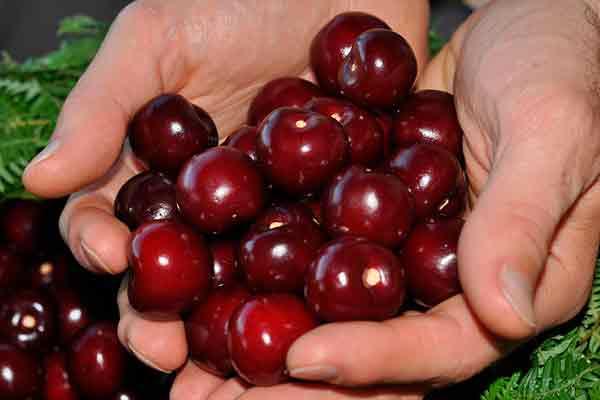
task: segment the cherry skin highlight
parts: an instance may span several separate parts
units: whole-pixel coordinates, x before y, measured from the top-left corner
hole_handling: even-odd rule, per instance
[[[203,232],[216,234],[225,232],[240,224],[250,221],[259,214],[266,202],[265,184],[257,167],[251,159],[239,150],[231,147],[220,146],[208,150],[190,159],[183,168],[177,182],[177,200],[183,215],[197,228]]]
[[[209,246],[211,253],[213,262],[212,275],[212,287],[216,289],[220,287],[228,287],[234,285],[238,281],[241,274],[240,270],[238,252],[239,242],[236,240],[230,240],[220,239],[210,242]]]
[[[240,150],[250,157],[253,161],[257,161],[256,148],[256,139],[258,132],[256,127],[252,126],[244,125],[227,137],[227,138],[223,143],[224,146],[228,146],[236,148]]]
[[[400,256],[407,273],[407,281],[409,291],[416,302],[426,307],[432,307],[462,291],[458,276],[457,252],[458,242],[464,221],[457,218],[447,219],[427,222],[419,224],[415,227],[407,239]]]
[[[260,233],[273,229],[288,225],[310,225],[314,223],[314,219],[310,209],[302,203],[295,203],[288,202],[275,204],[265,210],[254,222],[250,229],[251,232]]]
[[[151,314],[154,318],[169,318],[190,308],[195,302],[203,299],[207,294],[212,284],[212,260],[210,251],[203,238],[189,227],[177,222],[155,222],[142,225],[133,234],[130,247],[129,262],[132,272],[128,288],[128,294],[131,305],[138,311]]]
[[[340,90],[337,79],[339,68],[343,61],[348,55],[356,38],[362,33],[370,29],[378,28],[385,29],[391,29],[387,24],[375,16],[360,12],[346,12],[336,16],[320,30],[311,43],[310,54],[310,61],[312,69],[321,88],[333,95],[339,94]]]
[[[34,261],[32,269],[30,273],[30,286],[34,289],[43,289],[52,292],[68,285],[68,271],[72,266],[70,265],[72,260],[70,254],[63,253],[59,253],[46,257]]]
[[[60,344],[64,346],[70,344],[75,337],[88,326],[90,325],[93,319],[89,309],[83,303],[81,298],[77,292],[68,288],[63,288],[55,292],[55,299],[57,314],[57,331]]]
[[[273,111],[281,107],[302,107],[305,103],[314,98],[322,96],[323,92],[313,83],[303,79],[294,77],[283,77],[268,82],[258,93],[251,103],[248,111],[247,122],[249,126],[257,126]]]
[[[32,353],[27,352],[11,345],[0,343],[0,372],[0,398],[4,400],[20,400],[27,399],[34,396],[38,391],[40,387],[40,377],[39,362]]]
[[[55,351],[47,355],[44,360],[43,400],[78,400],[79,396],[75,388],[71,383],[67,365],[67,361],[65,353],[59,351]]]
[[[344,236],[363,236],[375,242],[391,248],[398,246],[407,235],[414,219],[414,206],[406,185],[399,179],[393,175],[371,172],[356,166],[352,166],[342,173],[337,175],[325,192],[322,198],[323,225],[329,234],[335,237]]]
[[[385,29],[373,29],[360,34],[353,45],[351,52],[340,67],[338,74],[338,81],[342,94],[356,103],[375,109],[394,109],[408,95],[415,81],[417,73],[417,63],[415,55],[407,41],[398,33]]]
[[[270,294],[257,296],[250,299],[235,311],[230,320],[229,329],[228,347],[234,368],[239,376],[251,384],[259,386],[268,386],[277,384],[286,380],[285,364],[287,353],[293,342],[303,334],[315,328],[317,324],[313,316],[308,310],[302,300],[289,294]]]
[[[296,108],[280,108],[269,115],[260,126],[257,141],[257,153],[260,164],[265,174],[275,187],[290,195],[304,195],[316,192],[324,186],[348,161],[348,144],[345,134],[341,125],[333,119],[317,113]]]

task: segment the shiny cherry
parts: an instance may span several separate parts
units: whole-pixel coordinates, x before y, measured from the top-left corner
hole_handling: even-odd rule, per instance
[[[116,323],[102,322],[90,326],[72,343],[68,356],[68,369],[72,381],[84,397],[94,399],[107,399],[114,395],[121,386],[125,376],[127,353],[118,340]]]
[[[319,318],[326,321],[367,320],[382,320],[390,318],[398,313],[404,301],[406,292],[405,272],[397,257],[388,249],[363,238],[351,237],[344,237],[331,242],[320,250],[310,267],[307,275],[305,293],[307,304]]]
[[[314,223],[304,225],[287,225],[265,231],[261,233],[251,233],[242,240],[240,247],[240,261],[249,287],[258,292],[294,292],[301,293],[304,285],[304,278],[308,266],[315,256],[319,248],[326,240],[325,236]]]
[[[53,343],[55,335],[55,317],[53,305],[51,301],[42,291],[22,290],[13,293],[3,298],[0,307],[0,336],[2,336],[11,343],[25,350],[37,352],[44,352],[48,350]]]
[[[31,271],[30,284],[33,289],[44,289],[52,291],[68,285],[68,274],[69,270],[72,266],[71,264],[72,260],[69,254],[63,253],[59,253],[33,261],[33,267]]]
[[[266,209],[255,221],[250,231],[260,233],[268,230],[277,228],[288,225],[309,225],[314,222],[314,218],[309,208],[301,203],[296,203],[287,202],[283,203],[277,203]]]
[[[207,295],[212,283],[212,260],[210,251],[203,238],[189,227],[180,223],[171,221],[146,223],[138,228],[133,234],[130,246],[129,259],[131,270],[131,276],[128,285],[128,294],[130,303],[137,311],[151,314],[157,318],[171,317],[190,308],[194,302],[202,299]]]
[[[204,302],[194,307],[185,321],[185,328],[190,355],[192,359],[210,371],[226,377],[232,375],[233,369],[227,345],[227,340],[229,333],[229,321],[234,311],[250,297],[250,292],[242,286],[234,286],[229,288],[220,288],[211,293]]]
[[[140,225],[145,222],[164,220],[174,220],[179,218],[175,187],[174,183],[165,175],[157,172],[147,171],[139,174],[129,179],[120,189],[114,203],[114,210],[115,216],[123,222],[132,230],[136,229]]]
[[[294,108],[280,108],[268,116],[260,126],[257,141],[257,153],[260,164],[268,178],[274,185],[290,195],[302,195],[316,192],[322,187],[346,164],[348,157],[348,143],[342,127],[337,121],[315,112]]]
[[[271,294],[253,297],[235,311],[230,320],[229,327],[228,347],[234,368],[241,378],[254,385],[261,386],[267,386],[276,384],[286,380],[286,356],[291,345],[300,336],[316,327],[316,321],[301,299],[288,294]]]
[[[391,29],[388,25],[377,17],[361,12],[347,12],[338,15],[322,28],[312,41],[310,51],[310,61],[312,69],[321,88],[332,94],[339,94],[339,87],[337,79],[339,67],[344,59],[349,53],[356,38],[365,31],[376,28],[387,29]]]
[[[415,212],[418,218],[434,217],[440,214],[451,217],[449,211],[461,211],[462,207],[454,210],[446,209],[453,197],[462,196],[455,201],[464,201],[464,174],[459,162],[452,153],[440,146],[429,144],[416,144],[410,147],[400,149],[387,161],[387,169],[403,181],[407,186],[415,201]]]
[[[238,251],[239,243],[237,240],[218,239],[210,242],[209,246],[213,261],[212,274],[212,287],[215,288],[232,286],[238,281],[241,274],[239,263]]]
[[[381,128],[375,116],[349,102],[340,99],[330,98],[318,98],[312,100],[306,104],[304,108],[313,111],[317,112],[335,119],[342,125],[348,140],[350,152],[350,160],[352,164],[356,164],[369,166],[383,161],[384,141],[384,136]]]
[[[333,236],[363,236],[375,242],[388,247],[394,247],[400,244],[408,233],[414,218],[414,210],[413,201],[405,184],[399,179],[393,175],[371,172],[359,167],[352,166],[335,178],[323,195],[322,202],[323,224],[326,230]]]
[[[47,223],[48,223],[46,209],[43,203],[31,200],[12,200],[5,203],[2,208],[0,216],[0,234],[8,244],[19,252],[31,254],[31,253],[40,249],[43,245],[44,235]]]
[[[20,278],[20,275],[23,274],[25,268],[25,264],[21,257],[12,249],[5,245],[0,245],[0,293],[6,290],[15,288]]]
[[[61,288],[55,292],[55,299],[57,314],[57,328],[59,343],[65,346],[72,342],[76,335],[90,325],[93,319],[90,310],[84,305],[80,296],[77,292],[69,288]]]
[[[351,51],[340,67],[338,75],[338,81],[342,94],[356,103],[372,108],[393,109],[406,97],[414,84],[417,72],[417,63],[415,55],[409,44],[399,33],[386,29],[372,29],[361,34],[357,37]]]
[[[0,398],[4,400],[19,400],[28,399],[36,395],[40,387],[40,364],[33,354],[20,349],[11,345],[0,343]]]
[[[141,108],[134,117],[129,126],[129,137],[134,153],[153,170],[166,173],[172,176],[176,175],[183,164],[192,156],[218,143],[218,133],[213,121],[207,113],[200,109],[201,113],[185,98],[176,94],[164,94],[153,99]]]
[[[459,238],[464,221],[460,219],[455,218],[427,222],[416,225],[406,241],[400,254],[401,260],[406,269],[408,289],[414,300],[423,306],[432,307],[462,291],[458,277],[457,248]]]
[[[397,147],[408,147],[416,143],[429,143],[439,145],[451,152],[460,159],[462,152],[462,142],[463,132],[458,120],[453,95],[446,92],[434,90],[424,90],[412,94],[403,102],[395,116],[393,128],[393,141]]]
[[[227,138],[223,143],[224,146],[228,146],[236,148],[240,150],[250,157],[252,160],[257,161],[256,148],[256,140],[258,132],[256,127],[252,126],[244,125],[227,137]]]
[[[135,400],[138,398],[134,393],[129,391],[120,390],[110,399],[113,400]]]
[[[43,400],[78,400],[79,396],[75,387],[71,384],[67,364],[66,354],[58,350],[47,355],[44,360]]]
[[[247,123],[252,126],[257,126],[274,110],[281,107],[301,107],[307,102],[312,99],[323,95],[322,91],[313,83],[303,79],[294,77],[283,77],[271,81],[264,85],[253,100],[248,110]]]
[[[183,168],[178,178],[177,185],[177,200],[183,215],[200,230],[206,233],[221,233],[256,217],[262,209],[266,201],[265,185],[262,177],[254,162],[238,149],[221,146],[207,150],[201,154],[194,156]]]

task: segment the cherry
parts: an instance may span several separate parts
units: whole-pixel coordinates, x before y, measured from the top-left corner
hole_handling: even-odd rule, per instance
[[[235,240],[230,240],[220,239],[212,241],[209,245],[213,261],[212,274],[212,287],[215,288],[232,286],[239,279],[240,271],[238,253],[239,242]]]
[[[294,108],[280,108],[269,115],[260,126],[257,141],[257,153],[259,161],[266,175],[275,186],[292,195],[298,195],[309,194],[317,191],[323,186],[346,164],[348,152],[347,140],[341,125],[333,119],[315,112]]]
[[[0,343],[0,398],[4,400],[19,400],[28,399],[33,396],[38,392],[40,385],[40,376],[39,363],[33,355],[18,348],[11,345]]]
[[[385,22],[374,16],[365,13],[357,12],[346,12],[338,15],[320,30],[313,40],[310,49],[310,58],[311,66],[321,88],[332,94],[339,94],[339,88],[337,79],[339,67],[344,59],[349,53],[356,38],[365,31],[376,28],[391,29]]]
[[[417,63],[415,55],[409,44],[399,33],[386,29],[373,29],[362,33],[356,39],[351,51],[340,67],[338,74],[338,81],[342,94],[356,103],[372,108],[393,109],[407,96],[415,81],[417,72]]]
[[[69,373],[67,367],[66,355],[62,352],[56,351],[47,355],[44,360],[44,373],[43,396],[43,400],[78,400],[79,396],[75,388],[71,385]]]
[[[404,301],[406,291],[405,272],[397,257],[388,249],[363,238],[351,237],[344,237],[331,242],[320,250],[310,267],[307,275],[305,293],[307,304],[320,319],[327,321],[366,320],[385,320],[397,314]]]
[[[256,148],[256,139],[258,132],[256,127],[252,126],[244,125],[227,137],[227,138],[223,143],[224,146],[230,146],[236,148],[240,150],[250,157],[253,161],[257,161]]]
[[[319,225],[322,225],[322,218],[321,199],[319,198],[310,198],[305,200],[304,204],[311,210],[313,217],[314,221]]]
[[[262,209],[266,201],[266,196],[263,178],[252,160],[239,150],[234,148],[220,146],[208,150],[191,158],[182,169],[177,182],[177,200],[183,215],[200,230],[207,233],[221,233],[230,229],[236,225],[250,220],[256,217]]]
[[[49,291],[53,291],[60,287],[64,287],[68,285],[68,272],[70,267],[71,259],[70,255],[63,253],[59,253],[54,255],[37,260],[33,265],[33,269],[31,271],[30,284],[33,289],[45,289]]]
[[[5,241],[19,252],[30,254],[42,247],[47,221],[44,205],[40,202],[29,200],[14,200],[4,203],[0,218],[0,232]]]
[[[68,355],[68,367],[72,381],[84,397],[95,399],[107,399],[114,395],[121,386],[125,376],[127,353],[119,342],[117,335],[117,325],[107,322],[101,322],[90,326],[74,341]]]
[[[316,327],[317,323],[301,299],[288,294],[271,294],[258,296],[250,299],[235,311],[230,320],[229,327],[228,347],[234,368],[241,378],[254,385],[261,386],[273,385],[286,380],[286,369],[285,365],[287,352],[294,341],[300,336]]]
[[[124,391],[120,390],[112,397],[112,400],[136,400],[137,396],[132,392],[128,391]]]
[[[155,222],[142,225],[133,234],[130,247],[129,262],[131,269],[131,277],[128,284],[128,292],[129,300],[133,308],[140,312],[150,313],[157,318],[171,317],[175,314],[185,311],[191,307],[193,303],[204,298],[211,286],[212,259],[210,251],[203,238],[197,234],[189,227],[177,222]]]
[[[373,115],[349,102],[343,100],[331,98],[318,98],[312,100],[305,105],[305,109],[317,112],[335,119],[342,125],[348,140],[350,151],[350,159],[352,164],[357,164],[370,166],[382,161],[384,148],[384,135],[378,122]]]
[[[406,269],[408,287],[409,291],[417,303],[426,307],[432,307],[462,291],[458,277],[457,252],[458,241],[464,221],[457,218],[447,219],[427,222],[416,225],[406,241],[400,254],[401,260]]]
[[[252,126],[257,126],[274,110],[281,107],[301,107],[307,102],[312,99],[323,95],[322,91],[315,85],[311,82],[297,77],[283,77],[271,81],[264,85],[253,100],[248,110],[247,123]]]
[[[308,266],[326,239],[324,235],[314,223],[310,221],[309,225],[286,225],[259,233],[251,233],[242,240],[240,247],[240,261],[246,276],[246,280],[250,288],[260,292],[301,292],[304,285],[304,277]]]
[[[191,358],[209,371],[227,377],[234,373],[227,345],[227,338],[229,334],[229,321],[234,311],[250,297],[249,291],[241,286],[234,286],[229,288],[220,288],[211,293],[205,301],[195,307],[185,321],[185,329]]]
[[[171,180],[165,175],[157,172],[148,171],[138,174],[131,178],[123,185],[119,191],[114,204],[114,210],[115,216],[123,222],[132,230],[136,229],[140,225],[145,222],[163,220],[174,220],[179,218],[178,207],[176,201],[176,195],[175,186]]]
[[[183,164],[193,155],[200,152],[209,147],[216,146],[218,142],[218,133],[213,121],[206,112],[194,106],[182,96],[175,94],[164,94],[153,99],[141,108],[134,117],[129,126],[129,137],[134,153],[153,170],[166,173],[172,176],[176,175]]]
[[[296,203],[287,202],[283,203],[274,204],[263,212],[255,221],[251,228],[251,232],[260,233],[283,226],[290,225],[310,225],[314,223],[314,218],[311,212],[311,210],[301,203]]]
[[[342,173],[337,175],[324,194],[322,200],[323,225],[331,236],[364,236],[370,240],[388,247],[395,247],[403,240],[408,233],[414,218],[414,206],[406,185],[399,179],[393,175],[371,172],[356,166],[352,166]]]
[[[8,289],[12,289],[16,286],[25,267],[24,262],[18,254],[9,247],[4,245],[0,245],[0,293]]]
[[[0,305],[0,335],[7,339],[11,343],[25,350],[39,352],[44,352],[48,350],[53,343],[55,331],[54,309],[50,300],[41,291],[26,290],[22,290],[8,295],[3,299]]]
[[[379,125],[382,130],[384,139],[384,158],[386,158],[391,154],[392,150],[392,141],[391,139],[392,135],[393,123],[393,119],[391,115],[385,112],[376,112],[376,118]]]
[[[417,217],[422,218],[439,215],[452,216],[452,212],[461,211],[463,207],[458,207],[455,203],[451,209],[445,209],[450,205],[450,201],[454,196],[459,204],[464,202],[465,183],[463,171],[457,159],[447,150],[440,146],[429,144],[416,144],[410,147],[400,149],[388,160],[387,169],[401,179],[407,186],[415,201],[415,210]]]
[[[57,311],[57,318],[59,342],[63,345],[68,345],[75,338],[77,334],[91,324],[92,318],[90,311],[83,303],[79,295],[71,289],[67,288],[62,288],[55,293],[55,300]]]
[[[454,103],[454,98],[452,94],[446,92],[434,90],[425,90],[411,94],[402,104],[395,116],[393,128],[393,142],[399,147],[408,147],[416,143],[430,143],[439,145],[451,152],[460,160],[462,152],[462,142],[463,132],[458,120]]]

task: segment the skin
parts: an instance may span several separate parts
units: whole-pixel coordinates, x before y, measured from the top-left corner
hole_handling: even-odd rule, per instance
[[[467,379],[530,338],[573,317],[583,307],[589,293],[600,235],[600,185],[600,144],[597,89],[599,28],[596,22],[600,1],[497,0],[477,11],[455,34],[450,44],[425,68],[428,6],[426,1],[314,1],[310,8],[295,2],[252,5],[247,1],[146,1],[136,2],[121,13],[99,55],[66,102],[50,149],[33,161],[23,177],[29,191],[48,198],[74,193],[61,218],[61,231],[81,263],[92,270],[117,273],[126,268],[127,228],[112,216],[112,203],[120,185],[140,168],[127,148],[121,153],[127,120],[147,100],[164,91],[179,92],[212,113],[222,134],[230,132],[241,123],[251,97],[264,82],[281,75],[310,76],[307,57],[310,40],[322,24],[341,11],[358,9],[378,15],[407,37],[419,56],[421,75],[418,87],[443,89],[455,94],[458,114],[465,132],[464,149],[470,185],[471,210],[459,243],[459,265],[464,294],[452,298],[424,314],[413,313],[382,323],[358,322],[324,325],[295,341],[286,360],[291,374],[308,382],[249,389],[235,379],[223,381],[186,362],[187,349],[181,321],[153,322],[130,309],[124,289],[118,299],[121,312],[119,339],[146,363],[166,371],[180,369],[170,398],[178,399],[420,399],[428,389]],[[376,389],[362,387],[374,384],[384,384]]]

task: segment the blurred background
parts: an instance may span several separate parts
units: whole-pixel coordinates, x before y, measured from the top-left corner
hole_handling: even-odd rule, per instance
[[[30,56],[35,56],[43,54],[56,48],[58,44],[55,33],[58,21],[67,16],[78,14],[85,14],[101,20],[108,21],[112,20],[124,6],[128,4],[131,0],[0,0],[0,50],[8,51],[16,60],[22,60]],[[470,9],[460,0],[432,0],[432,28],[443,37],[449,37],[455,29],[470,13]]]

